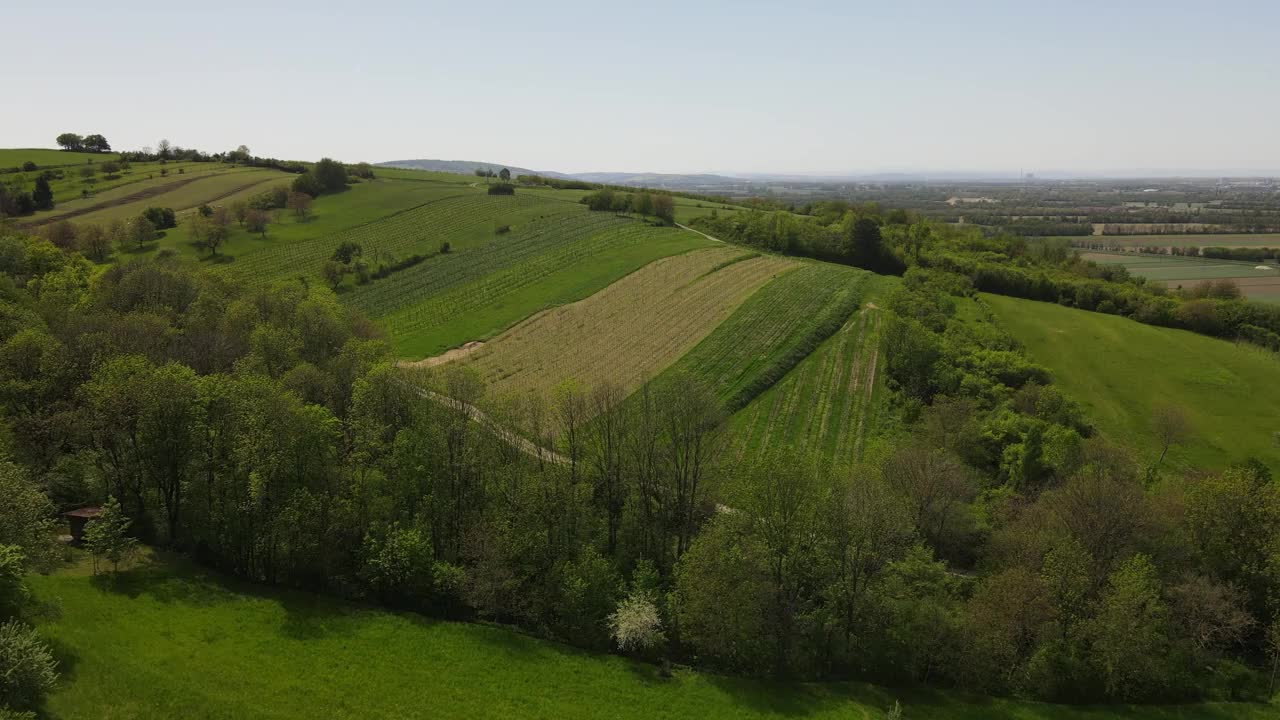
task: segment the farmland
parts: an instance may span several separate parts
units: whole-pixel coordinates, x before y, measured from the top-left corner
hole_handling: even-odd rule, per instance
[[[1236,282],[1245,296],[1256,300],[1280,301],[1280,267],[1274,264],[1203,258],[1125,253],[1088,252],[1082,256],[1086,259],[1105,264],[1123,264],[1132,274],[1162,283],[1171,288],[1189,288],[1205,280],[1220,279],[1230,279]]]
[[[499,396],[531,391],[547,396],[560,383],[571,378],[588,388],[609,380],[630,391],[678,359],[723,321],[735,308],[761,286],[795,264],[790,260],[768,257],[745,257],[738,248],[711,248],[655,261],[582,301],[543,312],[513,327],[464,361],[480,373],[492,393]]]
[[[48,702],[48,717],[57,719],[262,718],[325,717],[329,718],[454,717],[598,718],[602,707],[614,718],[694,717],[711,718],[877,718],[897,699],[911,719],[927,720],[1179,720],[1192,717],[1187,707],[1088,708],[988,699],[943,692],[889,691],[861,683],[783,683],[731,678],[681,670],[664,680],[653,666],[611,655],[596,655],[493,626],[437,621],[419,616],[380,611],[298,591],[276,590],[229,580],[163,554],[116,578],[91,577],[84,558],[73,568],[31,580],[39,599],[58,603],[60,615],[41,627],[57,644],[66,675]],[[1271,715],[1264,705],[1218,703],[1195,706],[1194,717],[1210,720],[1258,720]]]
[[[1280,405],[1280,392],[1274,380],[1277,363],[1272,353],[1179,330],[1148,326],[1121,317],[999,296],[983,296],[1005,328],[1026,346],[1033,359],[1051,369],[1056,384],[1084,405],[1104,436],[1131,447],[1148,462],[1159,449],[1152,427],[1152,410],[1162,402],[1180,405],[1190,417],[1193,430],[1190,442],[1170,450],[1168,463],[1182,469],[1216,467],[1255,456],[1280,471],[1280,454],[1272,435],[1280,429],[1274,409]]]
[[[1079,243],[1104,243],[1109,246],[1122,247],[1280,247],[1280,233],[1204,233],[1200,234],[1133,235],[1111,236],[1078,236],[1054,238]]]
[[[866,435],[875,429],[876,402],[883,382],[879,372],[879,348],[882,311],[869,304],[850,317],[836,333],[789,373],[735,415],[729,427],[738,458],[758,456],[786,448],[797,449],[811,454],[820,462],[841,465],[851,464],[860,458]]]
[[[690,233],[609,217],[587,217],[577,214],[532,223],[523,230],[471,251],[434,258],[351,296],[353,306],[364,308],[371,317],[380,318],[403,356],[416,357],[431,355],[469,340],[483,340],[546,307],[580,300],[651,261],[707,245],[707,241]]]
[[[832,333],[852,315],[863,298],[869,274],[852,268],[824,263],[807,263],[798,269],[785,273],[756,292],[700,343],[673,365],[670,371],[689,372],[701,378],[732,411],[738,409],[771,384],[815,348],[809,344],[825,340],[825,336],[815,338],[815,334]],[[826,324],[832,325],[828,331],[821,328]]]

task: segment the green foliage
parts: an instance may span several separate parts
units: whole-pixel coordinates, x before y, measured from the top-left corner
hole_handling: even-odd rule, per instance
[[[329,158],[323,158],[314,165],[310,172],[314,177],[315,181],[322,193],[336,193],[345,189],[348,181],[347,170],[343,164]],[[295,188],[295,190],[304,192],[306,191]]]
[[[291,185],[292,191],[306,194],[312,197],[316,197],[320,195],[324,192],[324,188],[317,179],[313,172],[307,172],[299,175],[294,179]]]
[[[31,197],[35,210],[51,210],[54,206],[54,197],[48,180],[43,174],[36,178]]]
[[[38,708],[57,681],[57,664],[49,648],[34,629],[15,620],[0,623],[0,707],[6,707],[21,711]]]
[[[158,229],[166,229],[176,227],[176,219],[174,210],[172,208],[150,207],[143,212],[142,216],[152,223]],[[204,209],[208,206],[201,206],[201,214],[205,214]],[[212,214],[211,210],[208,214]]]
[[[98,560],[103,559],[111,563],[113,572],[118,572],[120,563],[128,561],[136,551],[137,540],[128,534],[131,521],[126,517],[120,503],[113,497],[109,497],[102,507],[101,513],[87,525],[84,536],[84,545],[94,558],[96,570]]]

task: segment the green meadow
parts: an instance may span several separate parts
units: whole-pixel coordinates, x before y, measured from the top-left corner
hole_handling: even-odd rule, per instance
[[[40,625],[60,660],[63,677],[47,704],[49,720],[289,718],[430,718],[434,719],[531,718],[734,718],[851,718],[878,720],[897,701],[910,720],[1259,720],[1276,716],[1270,706],[1226,703],[1173,706],[1070,707],[932,691],[887,689],[861,683],[788,683],[729,677],[678,669],[671,678],[662,677],[655,666],[618,656],[595,654],[523,635],[498,626],[432,620],[415,614],[389,612],[297,591],[271,589],[230,580],[174,557],[149,556],[116,577],[92,576],[84,557],[71,569],[29,579],[38,599],[59,607],[58,618]]]
[[[1254,456],[1280,471],[1280,448],[1274,438],[1280,427],[1275,408],[1280,407],[1280,386],[1276,382],[1276,357],[1263,349],[1177,330],[1141,324],[1121,317],[1003,296],[983,295],[1000,323],[1025,346],[1033,360],[1051,369],[1055,383],[1082,404],[1103,435],[1138,452],[1147,461],[1160,452],[1152,427],[1152,411],[1163,402],[1183,407],[1193,425],[1192,439],[1170,451],[1168,463],[1179,468],[1218,468]]]

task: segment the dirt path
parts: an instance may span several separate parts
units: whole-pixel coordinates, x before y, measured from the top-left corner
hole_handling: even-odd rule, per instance
[[[674,223],[676,227],[698,234],[714,242],[726,244],[723,240],[719,239],[685,225],[678,223]]]
[[[449,350],[442,354],[415,361],[399,361],[397,365],[403,368],[420,369],[433,367],[464,358],[483,347],[485,343],[478,341],[470,341],[459,347]]]
[[[479,408],[444,395],[410,385],[410,389],[420,397],[452,409],[460,409],[467,414],[469,419],[491,430],[503,441],[528,455],[537,459],[559,465],[567,465],[571,462],[568,457],[539,445],[495,422]]]

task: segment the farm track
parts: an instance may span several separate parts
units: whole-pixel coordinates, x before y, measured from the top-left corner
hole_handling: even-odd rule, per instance
[[[453,410],[465,413],[468,419],[493,432],[500,440],[523,453],[541,461],[559,465],[569,465],[569,458],[555,451],[539,445],[493,420],[479,408],[451,397],[415,386],[409,385],[410,389],[420,397]]]

